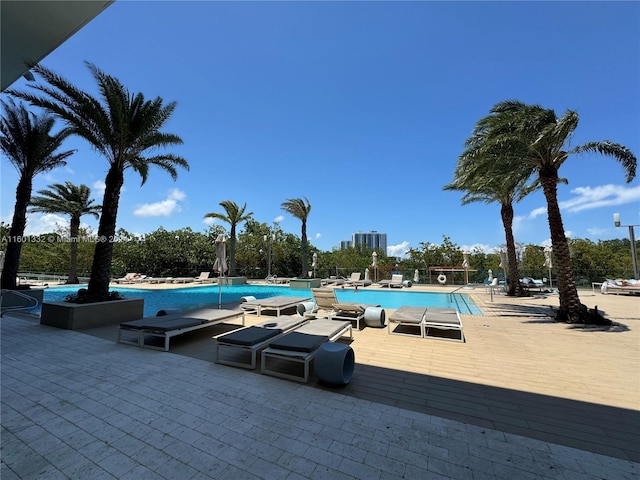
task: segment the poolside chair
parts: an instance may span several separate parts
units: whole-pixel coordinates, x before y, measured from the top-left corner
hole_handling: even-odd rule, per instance
[[[156,316],[120,323],[118,334],[118,342],[132,345],[160,350],[169,351],[171,338],[185,333],[219,324],[235,318],[241,318],[242,325],[245,326],[245,316],[244,311],[204,308],[184,312],[160,311]]]
[[[280,316],[281,312],[288,309],[295,308],[301,303],[312,300],[310,297],[298,297],[279,295],[281,296],[277,296],[260,299],[245,297],[241,300],[240,308],[248,314],[254,314],[260,316],[264,312],[272,310],[276,312],[276,316]]]
[[[350,278],[344,281],[344,285],[349,286],[360,286],[365,287],[370,285],[373,283],[369,280],[362,280],[361,277],[361,273],[359,272],[355,272],[351,274]]]
[[[133,283],[135,279],[138,274],[135,272],[131,272],[133,273],[128,273],[124,276],[120,278],[116,279],[113,279],[112,281],[119,284]]]
[[[485,286],[485,292],[496,293],[497,293],[503,290],[503,286],[499,285],[499,281],[498,277],[494,277],[491,283],[486,285]]]
[[[411,330],[417,328],[419,337],[424,338],[431,338],[461,342],[465,343],[462,321],[457,310],[451,308],[435,307],[424,307],[402,306],[390,315],[388,323],[388,334],[416,336]]]
[[[211,272],[207,271],[205,272],[201,272],[199,276],[194,279],[195,284],[196,283],[212,283],[217,281],[216,277],[215,279],[210,277],[210,273]]]
[[[354,321],[358,330],[361,329],[360,323],[364,318],[366,325],[379,327],[384,326],[385,320],[385,311],[381,308],[380,304],[364,304],[356,302],[342,302],[337,299],[334,289],[330,288],[311,288],[317,306],[317,310],[322,310],[327,312],[328,319],[333,320],[345,320]]]
[[[215,337],[215,347],[214,362],[227,365],[250,369],[256,369],[257,354],[271,342],[307,322],[309,319],[291,316],[281,316],[276,319],[266,321],[256,325],[243,328]]]
[[[393,274],[391,280],[381,280],[379,283],[380,287],[397,288],[403,288],[404,286],[403,279],[403,275],[401,274]]]
[[[338,322],[327,319],[317,319],[310,321],[277,339],[269,343],[268,347],[263,350],[261,356],[261,373],[278,377],[306,383],[309,381],[310,365],[320,346],[327,342],[334,342],[348,332],[351,340],[353,339],[351,322],[347,321]],[[295,374],[290,371],[297,366],[301,366],[301,374]]]

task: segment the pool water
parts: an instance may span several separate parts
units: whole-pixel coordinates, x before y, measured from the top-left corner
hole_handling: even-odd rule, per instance
[[[111,291],[117,291],[127,298],[144,298],[144,316],[151,316],[163,309],[178,309],[182,310],[205,307],[217,306],[219,302],[224,303],[238,302],[242,296],[253,296],[257,298],[266,298],[281,295],[299,297],[312,297],[311,291],[304,289],[291,289],[287,286],[267,286],[246,284],[219,287],[215,285],[161,290],[153,290],[129,288],[110,288]],[[412,306],[431,306],[455,308],[462,314],[483,315],[480,310],[467,295],[456,293],[451,299],[450,294],[390,289],[380,289],[375,287],[363,289],[336,289],[336,297],[341,301],[378,304],[386,308],[396,309],[403,305]],[[63,301],[67,295],[75,293],[84,286],[76,286],[52,287],[45,290],[43,302]]]

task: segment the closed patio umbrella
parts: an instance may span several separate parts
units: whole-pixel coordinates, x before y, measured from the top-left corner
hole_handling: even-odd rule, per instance
[[[508,267],[508,263],[507,252],[503,250],[500,250],[499,255],[500,253],[500,262],[499,267],[503,269],[504,273],[505,281],[505,286],[506,284],[506,270]]]
[[[551,288],[552,284],[551,276],[552,262],[552,247],[548,246],[544,248],[544,253],[545,259],[544,266],[548,269],[549,273],[549,285]]]
[[[367,281],[369,280],[370,272],[369,274],[369,269],[368,267],[365,269],[364,280]]]
[[[219,309],[221,309],[221,293],[222,295],[221,284],[222,284],[221,279],[224,275],[224,272],[228,270],[226,258],[226,240],[224,235],[220,233],[217,237],[215,241],[216,249],[216,258],[215,262],[213,266],[213,270],[219,273],[218,283],[219,289]]]
[[[318,259],[317,252],[314,252],[312,258],[312,262],[313,276],[315,279],[316,275],[316,272],[315,272],[318,266]]]
[[[469,261],[468,254],[467,252],[463,252],[463,259],[462,266],[465,270],[465,284],[468,284],[468,277]]]
[[[414,275],[413,279],[414,283],[418,283],[419,281],[419,270],[415,268]]]

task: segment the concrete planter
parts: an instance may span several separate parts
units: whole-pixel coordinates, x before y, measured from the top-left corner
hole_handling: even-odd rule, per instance
[[[319,288],[321,285],[321,279],[290,279],[289,285],[291,289],[302,289]]]
[[[221,285],[235,285],[246,284],[247,282],[247,277],[223,277],[219,279]]]
[[[42,304],[40,324],[71,330],[78,330],[110,325],[143,318],[144,314],[144,298],[133,298],[112,301],[83,304],[78,304],[66,302],[46,302]]]

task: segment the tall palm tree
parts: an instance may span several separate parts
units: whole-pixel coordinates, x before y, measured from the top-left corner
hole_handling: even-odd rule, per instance
[[[94,200],[90,198],[91,190],[84,184],[77,186],[69,182],[58,184],[49,185],[49,190],[40,190],[36,193],[42,196],[32,198],[29,212],[46,213],[62,213],[70,216],[70,270],[66,284],[78,284],[77,267],[78,237],[82,215],[92,215],[97,219],[102,208],[98,205],[94,205]]]
[[[558,318],[572,323],[598,321],[600,319],[590,316],[587,307],[580,302],[573,273],[568,242],[565,233],[557,195],[557,185],[560,181],[558,171],[570,155],[588,152],[598,153],[612,157],[621,163],[626,173],[626,181],[630,182],[635,178],[637,163],[636,157],[628,148],[610,141],[589,142],[580,146],[568,148],[569,141],[578,124],[578,115],[575,111],[567,110],[562,117],[558,118],[553,110],[537,109],[518,101],[503,101],[494,106],[492,112],[499,113],[503,112],[517,116],[516,124],[518,131],[516,135],[534,130],[538,133],[535,140],[529,144],[525,157],[513,159],[527,162],[535,169],[546,200],[549,226],[558,278],[557,282],[558,286],[560,306]]]
[[[229,276],[236,276],[236,260],[235,256],[236,246],[236,228],[238,224],[251,218],[254,212],[245,213],[246,207],[246,202],[241,208],[234,201],[223,201],[219,203],[225,210],[225,214],[222,213],[212,212],[205,214],[204,218],[213,218],[221,220],[230,224],[229,259]]]
[[[31,198],[33,180],[36,175],[66,164],[65,159],[75,152],[72,150],[57,152],[61,145],[71,132],[66,128],[55,134],[51,133],[56,118],[46,113],[39,116],[29,113],[23,104],[17,104],[12,100],[0,101],[5,113],[0,121],[0,148],[19,173],[19,179],[16,191],[16,201],[5,256],[5,261],[1,279],[2,288],[16,288],[16,278],[18,271],[22,246],[22,239],[26,226],[27,207]]]
[[[182,144],[181,138],[176,135],[160,131],[175,110],[176,102],[165,104],[160,97],[147,101],[142,93],[132,94],[115,78],[106,74],[90,63],[86,63],[99,87],[100,99],[77,88],[67,80],[41,65],[32,66],[31,71],[44,79],[46,84],[29,84],[30,92],[23,92],[12,90],[8,92],[58,116],[66,123],[71,133],[82,137],[107,160],[109,167],[105,181],[105,189],[98,231],[98,241],[95,248],[91,274],[86,296],[88,300],[109,299],[109,286],[113,248],[120,194],[124,181],[124,171],[129,168],[139,174],[143,185],[147,180],[150,166],[156,166],[167,172],[175,180],[177,176],[177,167],[189,168],[185,159],[169,153],[154,153],[157,149]],[[30,93],[32,89],[40,93]]]
[[[465,149],[458,159],[453,182],[445,186],[444,190],[466,191],[460,202],[464,205],[474,202],[498,203],[502,206],[500,211],[506,240],[509,277],[511,281],[507,288],[508,295],[522,296],[526,294],[519,281],[520,275],[513,229],[513,220],[514,216],[513,203],[521,200],[530,193],[540,188],[539,182],[528,183],[535,169],[530,164],[522,162],[509,164],[509,158],[524,156],[529,143],[534,139],[531,135],[515,135],[514,124],[509,112],[491,113],[477,122],[470,138],[465,141]]]
[[[302,278],[307,278],[308,274],[308,250],[307,227],[307,220],[311,209],[311,205],[306,197],[302,199],[298,198],[294,199],[288,199],[281,204],[281,208],[293,216],[302,221],[301,234],[301,248]]]

